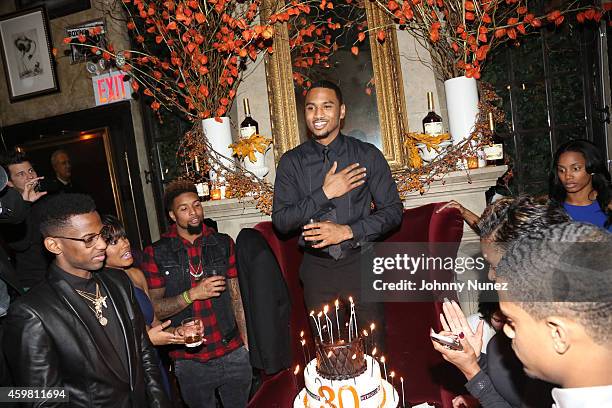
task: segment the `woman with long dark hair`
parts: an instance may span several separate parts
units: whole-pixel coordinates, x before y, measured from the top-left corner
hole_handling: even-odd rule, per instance
[[[144,274],[141,270],[133,266],[133,260],[130,244],[125,230],[120,220],[112,215],[102,215],[103,228],[102,236],[107,243],[105,266],[111,268],[123,270],[133,283],[135,295],[146,322],[150,341],[155,346],[160,346],[184,343],[184,339],[174,328],[170,327],[170,320],[162,322],[156,318],[153,305],[150,301],[148,287]],[[160,361],[160,369],[164,386],[169,397],[172,396],[166,369]]]
[[[599,148],[587,140],[572,140],[561,145],[555,153],[551,170],[549,176],[549,195],[551,200],[565,208],[571,218],[576,221],[587,222],[612,231],[612,198],[611,177]]]

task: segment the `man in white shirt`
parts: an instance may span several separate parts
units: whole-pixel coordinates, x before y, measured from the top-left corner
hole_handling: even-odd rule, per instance
[[[612,235],[594,225],[578,223],[565,223],[553,226],[539,233],[520,239],[509,248],[497,267],[497,282],[507,283],[507,290],[499,290],[501,310],[507,318],[504,331],[512,340],[512,347],[523,364],[526,374],[560,385],[551,392],[557,408],[594,407],[612,407],[612,275],[610,259],[612,252]]]

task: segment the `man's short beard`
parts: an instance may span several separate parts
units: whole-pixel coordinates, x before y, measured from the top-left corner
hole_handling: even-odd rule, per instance
[[[328,131],[323,134],[319,135],[318,135],[311,131],[311,135],[314,140],[318,140],[327,138],[330,135],[331,131]]]
[[[198,223],[200,224],[194,225],[188,224],[187,226],[187,230],[188,234],[193,235],[197,235],[201,233],[202,233],[202,226],[203,222]]]

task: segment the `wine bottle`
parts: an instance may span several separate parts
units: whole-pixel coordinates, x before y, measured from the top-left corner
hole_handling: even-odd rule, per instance
[[[492,133],[492,141],[489,146],[485,146],[484,150],[487,164],[487,166],[499,166],[504,165],[504,154],[503,141],[495,131],[495,126],[493,118],[493,115],[490,111],[488,115],[489,123],[489,128]]]
[[[240,127],[240,137],[244,139],[250,137],[255,134],[259,134],[258,126],[258,122],[252,118],[248,98],[244,98],[243,101],[244,107],[245,119],[241,122]]]
[[[199,158],[195,156],[195,168],[196,176],[198,181],[195,185],[197,192],[200,201],[206,201],[210,200],[209,178],[205,171],[203,175],[201,171],[200,172]]]
[[[210,199],[210,190],[208,182],[208,180],[203,180],[195,184],[198,196],[200,199],[200,201],[209,201]]]
[[[435,113],[434,107],[434,103],[433,92],[427,92],[428,114],[422,119],[424,133],[431,136],[436,136],[444,133],[443,122],[441,117]]]

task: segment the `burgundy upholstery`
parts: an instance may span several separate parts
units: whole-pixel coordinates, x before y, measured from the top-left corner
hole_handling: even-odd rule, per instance
[[[416,404],[426,401],[450,408],[452,396],[461,390],[455,387],[462,385],[462,380],[456,369],[445,362],[433,348],[429,339],[429,331],[431,327],[439,331],[439,322],[440,304],[419,302],[418,303],[385,303],[386,335],[386,349],[384,354],[388,362],[388,372],[392,369],[396,372],[396,379],[403,375],[407,403]],[[287,283],[292,301],[292,312],[290,322],[290,331],[295,338],[293,342],[293,364],[292,368],[266,380],[249,404],[249,408],[291,407],[293,399],[297,393],[295,383],[299,387],[303,387],[302,372],[295,378],[292,371],[297,363],[303,371],[303,357],[299,334],[301,330],[305,330],[305,337],[312,350],[312,338],[308,328],[308,315],[303,302],[303,292],[299,279],[299,269],[302,257],[297,245],[297,237],[285,238],[278,235],[274,230],[271,222],[262,222],[254,227],[264,235],[270,245],[280,265]],[[403,219],[400,229],[390,235],[384,242],[428,242],[431,250],[435,253],[437,247],[432,244],[443,242],[452,243],[445,247],[455,256],[462,237],[463,221],[458,211],[449,210],[436,214],[435,210],[445,203],[435,203],[411,209],[404,210]]]

